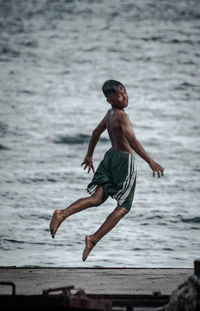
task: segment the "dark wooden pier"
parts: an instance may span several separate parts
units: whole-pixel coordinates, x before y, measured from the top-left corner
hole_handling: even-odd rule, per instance
[[[119,310],[133,310],[133,307],[142,306],[148,308],[162,306],[168,302],[170,294],[181,284],[187,280],[189,276],[199,273],[199,261],[196,261],[195,269],[189,268],[117,268],[75,268],[57,267],[53,268],[43,267],[0,267],[0,296],[0,300],[4,307],[9,300],[10,307],[9,310],[14,310],[17,303],[24,306],[31,301],[31,305],[35,304],[35,308],[41,306],[45,309],[52,309],[55,304],[57,309],[69,310],[73,309],[86,310],[112,310],[112,308]],[[12,299],[15,295],[15,300],[11,303]],[[46,307],[42,305],[44,302]]]

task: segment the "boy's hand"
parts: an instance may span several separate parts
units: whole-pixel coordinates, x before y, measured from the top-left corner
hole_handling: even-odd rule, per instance
[[[88,166],[88,174],[92,168],[93,174],[95,172],[93,164],[92,157],[86,156],[82,164],[81,165],[81,166],[85,164],[84,171]]]
[[[158,177],[160,178],[160,176],[163,176],[164,168],[160,165],[154,161],[152,160],[149,164],[150,166],[153,171],[153,177],[155,176],[155,172],[157,172]]]

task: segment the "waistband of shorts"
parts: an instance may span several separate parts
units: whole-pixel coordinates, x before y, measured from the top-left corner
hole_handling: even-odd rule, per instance
[[[112,148],[111,147],[108,151],[108,153],[118,154],[119,155],[125,158],[128,158],[130,155],[134,157],[134,153],[127,153],[119,151],[117,151]]]

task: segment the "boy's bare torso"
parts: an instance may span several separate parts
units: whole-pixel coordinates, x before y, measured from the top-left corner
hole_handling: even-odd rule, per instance
[[[108,133],[112,146],[113,149],[120,152],[128,153],[132,153],[133,151],[127,139],[124,134],[123,134],[121,125],[123,121],[125,115],[127,116],[125,112],[120,110],[116,110],[111,108],[112,109],[109,109],[106,115],[105,120],[106,126]]]
[[[113,149],[120,152],[131,153],[134,151],[149,164],[153,172],[154,177],[156,172],[159,177],[163,175],[164,168],[153,160],[148,154],[138,140],[137,140],[133,131],[131,123],[128,116],[123,110],[128,106],[128,96],[125,87],[117,81],[110,80],[105,82],[103,89],[108,102],[112,107],[107,113],[103,119],[93,131],[89,144],[87,153],[83,162],[81,165],[84,165],[84,169],[88,168],[88,174],[91,170],[95,173],[92,156],[96,145],[102,133],[107,129],[111,144]],[[80,199],[73,203],[64,210],[55,210],[50,223],[50,231],[53,238],[54,238],[57,230],[62,222],[71,215],[92,206],[97,206],[104,202],[104,190],[102,185],[97,183],[98,186],[93,194],[89,197]],[[85,238],[86,245],[83,254],[82,259],[84,262],[91,251],[98,241],[116,225],[123,216],[129,211],[118,203],[116,208],[108,217],[98,230],[92,235],[86,235]],[[116,82],[118,86],[115,91],[109,92],[111,85],[116,87]],[[106,91],[105,85],[109,86]]]

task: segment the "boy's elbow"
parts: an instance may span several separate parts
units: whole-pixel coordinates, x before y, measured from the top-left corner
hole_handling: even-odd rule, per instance
[[[134,149],[135,150],[136,149],[138,145],[138,141],[136,139],[132,139],[130,142],[130,144],[133,150]]]
[[[98,130],[96,128],[94,131],[93,129],[92,135],[95,139],[96,138],[100,136],[100,134]]]

